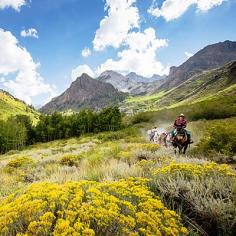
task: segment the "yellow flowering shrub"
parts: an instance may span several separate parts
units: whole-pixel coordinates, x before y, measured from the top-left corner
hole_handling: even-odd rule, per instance
[[[26,157],[18,157],[14,159],[9,161],[6,166],[8,168],[18,168],[29,165],[35,164],[34,160],[30,158]]]
[[[154,152],[158,151],[159,148],[160,150],[160,145],[152,143],[142,143],[144,144],[139,144],[139,148],[144,150],[147,151]]]
[[[30,158],[26,157],[18,157],[14,159],[9,161],[5,167],[5,171],[10,172],[10,173],[13,172],[18,169],[23,169],[31,167],[35,165],[36,164],[34,160]]]
[[[222,164],[220,165],[216,163],[213,162],[201,164],[184,163],[180,163],[172,162],[170,164],[164,167],[159,168],[154,171],[154,175],[163,174],[171,174],[171,175],[180,173],[185,176],[187,177],[196,176],[202,177],[214,175],[232,176],[236,177],[236,173],[235,172],[230,166],[226,164]]]
[[[119,154],[119,159],[130,164],[131,165],[133,159],[134,162],[134,154],[132,152],[126,151],[121,151]]]
[[[180,217],[173,211],[167,209],[163,204],[160,199],[156,198],[146,185],[147,180],[143,179],[132,179],[126,180],[122,180],[115,182],[104,182],[100,183],[91,181],[69,182],[63,185],[47,183],[40,183],[31,185],[24,193],[11,195],[3,201],[0,207],[0,235],[14,235],[23,236],[52,235],[56,236],[63,235],[82,235],[86,236],[103,235],[185,235],[189,232],[181,224]]]
[[[128,145],[128,150],[137,150],[137,149],[146,151],[155,152],[159,150],[160,149],[160,145],[153,143],[131,143],[129,144]]]

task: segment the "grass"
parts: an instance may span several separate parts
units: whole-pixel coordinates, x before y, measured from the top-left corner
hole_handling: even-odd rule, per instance
[[[144,102],[152,100],[155,100],[163,97],[166,93],[162,91],[162,92],[156,94],[141,96],[129,97],[124,101],[127,103],[133,103]]]
[[[158,198],[163,202],[168,209],[176,211],[181,216],[181,220],[188,229],[191,235],[203,235],[207,233],[214,235],[230,235],[234,230],[235,222],[232,216],[235,212],[233,207],[235,203],[233,197],[233,191],[235,179],[235,172],[227,165],[220,165],[210,162],[207,158],[200,155],[190,156],[174,156],[172,150],[161,148],[156,144],[150,144],[140,132],[138,125],[115,132],[107,132],[95,135],[86,135],[79,138],[68,139],[33,145],[21,151],[12,151],[0,157],[0,203],[5,204],[10,194],[16,193],[20,194],[28,191],[32,184],[40,183],[34,190],[38,194],[37,190],[44,182],[48,183],[47,188],[59,188],[68,186],[69,182],[73,181],[77,184],[84,180],[89,181],[95,181],[101,184],[107,182],[112,184],[118,181],[125,183],[131,177],[135,179],[142,178],[148,179],[146,187]],[[235,118],[231,118],[223,121],[199,121],[191,123],[189,127],[193,132],[193,136],[198,135],[200,140],[204,134],[205,127],[212,123],[213,127],[218,122],[224,123],[233,122]],[[107,214],[107,210],[103,209],[103,214]],[[200,173],[202,177],[193,174]],[[43,210],[39,210],[39,214],[43,213]]]

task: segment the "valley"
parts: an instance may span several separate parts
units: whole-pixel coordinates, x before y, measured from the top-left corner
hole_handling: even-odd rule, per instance
[[[236,36],[235,32],[236,18],[236,0],[59,0],[0,0],[0,236],[236,236]]]
[[[38,111],[3,91],[0,97],[2,119],[0,133],[1,140],[0,171],[0,235],[6,236],[21,235],[165,235],[199,235],[209,236],[234,235],[236,228],[235,216],[236,212],[235,203],[236,104],[235,88],[236,76],[236,58],[234,53],[220,60],[222,54],[213,57],[215,62],[203,64],[186,69],[192,61],[199,62],[198,56],[208,55],[216,47],[226,53],[227,45],[234,46],[227,41],[207,48],[191,58],[183,65],[178,68],[172,68],[170,75],[177,74],[170,84],[170,77],[162,77],[155,75],[146,82],[144,77],[131,73],[125,76],[113,71],[105,71],[100,77],[95,79],[85,74],[77,78],[65,92],[53,99]],[[171,143],[166,147],[157,143],[150,142],[147,131],[156,126],[169,132],[173,131],[173,122],[180,113],[184,113],[188,121],[187,129],[195,142],[187,148],[187,154],[175,154]],[[179,70],[184,67],[185,77],[179,82]]]

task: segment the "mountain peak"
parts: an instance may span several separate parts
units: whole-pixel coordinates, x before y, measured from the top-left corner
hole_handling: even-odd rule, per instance
[[[53,99],[47,104],[40,109],[43,113],[51,113],[55,111],[63,111],[71,109],[77,111],[84,108],[89,108],[94,110],[98,110],[102,108],[106,107],[110,105],[114,105],[122,101],[127,95],[121,92],[120,92],[111,85],[111,84],[95,79],[84,73],[74,81],[72,83],[70,87],[63,93],[59,96]]]
[[[194,75],[206,70],[216,69],[217,68],[236,59],[236,42],[228,40],[213,44],[207,46],[200,50],[190,58],[181,65],[177,67],[171,67],[169,75],[167,81],[158,89],[169,89],[179,85],[183,82],[187,80]]]
[[[79,80],[92,79],[94,78],[90,77],[87,73],[82,73],[81,75],[77,77],[75,81]]]
[[[137,73],[133,72],[131,72],[127,74],[126,77],[133,76],[133,75],[137,75]]]
[[[123,77],[123,75],[115,71],[111,70],[107,70],[103,72],[102,72],[98,78],[104,77],[107,76],[116,76]]]
[[[79,77],[84,78],[93,78],[91,77],[87,74],[87,73],[84,73]]]

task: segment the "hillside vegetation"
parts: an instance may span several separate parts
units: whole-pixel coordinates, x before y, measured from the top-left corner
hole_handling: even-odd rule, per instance
[[[6,120],[12,116],[19,115],[24,115],[29,116],[33,123],[36,123],[38,119],[39,115],[39,113],[30,107],[22,101],[15,98],[13,96],[6,92],[2,90],[0,90],[0,120]]]
[[[140,134],[139,129],[134,127],[118,131],[98,134],[34,145],[22,151],[13,151],[1,156],[0,167],[0,229],[1,235],[54,235],[184,235],[190,233],[190,235],[233,235],[236,226],[235,217],[235,199],[233,194],[236,175],[233,169],[227,165],[220,165],[203,159],[174,156],[156,144],[151,144]]]
[[[203,101],[207,101],[225,99],[225,97],[235,97],[236,91],[236,62],[234,61],[222,67],[212,70],[203,72],[199,74],[195,75],[186,81],[182,82],[176,87],[170,90],[164,90],[156,94],[149,95],[143,96],[139,96],[126,99],[124,103],[121,106],[122,110],[127,111],[132,111],[134,112],[158,110],[168,107],[178,107],[183,105],[187,105],[197,103]]]
[[[130,98],[125,102],[131,106],[138,106],[138,110],[151,110],[147,112],[140,112],[132,116],[123,116],[117,107],[109,107],[96,113],[89,110],[83,110],[78,113],[42,115],[34,126],[28,117],[18,115],[1,122],[1,145],[6,153],[0,156],[0,236],[46,236],[51,235],[114,236],[148,236],[152,235],[175,236],[175,235],[234,236],[236,231],[236,174],[235,170],[236,158],[236,111],[235,80],[235,63],[231,63],[222,68],[196,75],[174,89],[143,97]],[[165,148],[155,143],[150,143],[147,136],[147,130],[154,126],[172,131],[172,123],[179,113],[184,113],[189,121],[187,129],[191,131],[194,145],[187,151],[187,155],[174,155],[172,148]],[[18,139],[14,146],[3,146],[4,142],[12,144]],[[158,109],[153,111],[156,103]]]
[[[64,116],[59,113],[55,113],[51,115],[41,115],[38,120],[37,124],[33,124],[29,117],[25,115],[17,115],[11,117],[5,121],[0,121],[0,153],[4,153],[12,149],[16,150],[20,150],[26,146],[31,145],[37,142],[47,142],[59,139],[74,137],[78,137],[86,133],[96,133],[104,131],[113,131],[121,129],[122,125],[122,119],[120,111],[117,107],[111,107],[102,110],[98,113],[93,112],[89,110],[83,110],[78,113]]]
[[[122,119],[121,113],[117,107],[111,107],[96,113],[86,110],[79,113],[65,116],[58,113],[46,116],[40,116],[39,121],[33,127],[28,117],[20,116],[12,117],[2,124],[0,131],[7,131],[12,130],[12,138],[26,139],[24,146],[8,146],[12,150],[0,156],[0,235],[6,236],[63,235],[123,235],[131,236],[146,235],[199,235],[214,236],[235,235],[236,229],[236,197],[236,173],[234,169],[236,150],[236,120],[235,97],[232,93],[223,99],[218,96],[195,103],[166,108],[158,111],[139,113],[133,116],[127,116]],[[184,112],[190,121],[188,127],[196,144],[188,152],[188,156],[175,156],[171,148],[167,149],[148,141],[146,131],[155,125],[171,131],[173,121],[178,114]],[[45,142],[23,147],[36,141]],[[7,137],[4,132],[0,139]]]

